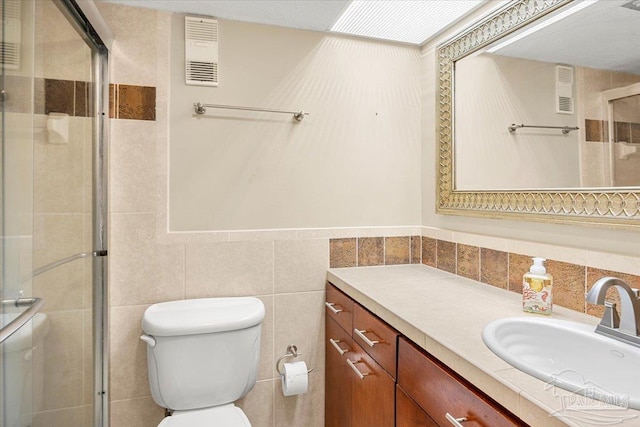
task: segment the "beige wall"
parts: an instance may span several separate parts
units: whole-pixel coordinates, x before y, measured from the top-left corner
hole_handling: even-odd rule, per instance
[[[255,427],[301,425],[308,427],[324,425],[324,288],[329,259],[329,238],[339,236],[404,236],[419,233],[419,134],[418,57],[416,49],[336,37],[325,38],[315,33],[223,21],[221,29],[221,46],[235,46],[245,53],[237,59],[250,60],[266,44],[273,43],[276,54],[294,61],[276,73],[300,72],[290,87],[270,81],[255,87],[261,97],[250,91],[236,98],[232,84],[235,74],[221,68],[222,91],[227,90],[226,98],[210,97],[207,102],[267,105],[283,96],[281,108],[295,103],[298,90],[312,116],[297,124],[269,117],[256,122],[244,119],[192,118],[191,104],[203,93],[202,87],[185,94],[170,92],[172,83],[169,65],[182,61],[170,52],[171,14],[98,2],[99,9],[115,35],[111,59],[111,83],[157,87],[156,121],[110,120],[109,263],[111,426],[156,426],[164,412],[150,399],[145,344],[139,340],[142,313],[152,303],[189,298],[254,295],[263,300],[267,309],[263,330],[258,384],[240,403]],[[287,230],[186,233],[167,233],[167,175],[169,171],[168,142],[183,150],[193,141],[180,135],[169,137],[176,127],[188,135],[195,127],[205,150],[214,150],[216,141],[209,137],[211,127],[228,125],[221,129],[226,148],[234,148],[236,127],[251,129],[251,140],[243,150],[234,154],[236,169],[245,167],[245,159],[266,158],[270,164],[250,163],[262,181],[261,168],[281,166],[319,196],[313,200],[311,192],[286,190],[312,218],[335,226],[361,224],[392,227],[299,229],[301,210],[292,218],[281,208],[278,223],[236,222],[228,227],[281,226]],[[274,364],[290,344],[296,344],[308,366],[314,369],[310,377],[310,392],[301,396],[283,397]],[[370,91],[356,77],[367,70],[361,61],[351,68],[350,58],[369,55],[368,66],[381,55],[398,55],[388,66],[377,64],[388,76],[395,70],[410,81],[399,90],[390,84]],[[261,76],[265,67],[242,68],[238,63],[234,71],[245,78],[236,85],[252,83],[256,68]],[[349,195],[346,199],[329,197],[328,191],[338,185],[329,178],[334,173],[341,177],[339,190]],[[278,213],[267,206],[257,210],[272,222]],[[304,82],[323,80],[322,72],[333,76],[319,87]],[[205,188],[199,199],[216,198]],[[270,55],[267,63],[277,68],[279,61]],[[220,67],[234,67],[233,59],[228,59]],[[340,222],[340,214],[351,215],[351,220]],[[296,38],[292,52],[285,41]],[[252,43],[262,46],[256,53],[249,49]],[[268,142],[256,137],[261,132],[269,136]],[[273,150],[283,159],[269,157]],[[192,168],[202,166],[196,157]],[[318,212],[309,211],[311,200]],[[347,203],[350,210],[347,214],[341,204]],[[319,159],[319,164],[312,167],[313,159]]]
[[[511,134],[507,127],[513,123],[518,124],[557,126],[578,126],[576,114],[560,114],[555,111],[555,64],[484,53],[466,58],[456,63],[454,103],[455,113],[455,181],[457,189],[508,189],[576,187],[580,186],[579,159],[579,140],[577,131],[566,135],[556,130],[523,129]]]
[[[321,33],[223,20],[219,20],[219,87],[186,86],[184,82],[184,17],[177,14],[172,19],[171,95],[169,228],[173,231],[225,230],[332,227],[417,225],[420,220],[420,111],[419,48],[350,38]],[[209,109],[205,116],[196,116],[191,105],[198,102],[295,110],[303,109],[311,113],[300,124],[292,120],[293,116]]]
[[[563,225],[544,223],[439,215],[435,213],[436,199],[435,195],[436,183],[435,167],[436,163],[436,97],[437,72],[435,47],[449,37],[480,16],[484,9],[481,9],[437,39],[422,48],[422,109],[422,225],[444,230],[445,232],[458,231],[510,239],[544,243],[553,245],[595,250],[639,257],[640,253],[640,232],[632,230],[619,230],[602,227],[575,225]]]

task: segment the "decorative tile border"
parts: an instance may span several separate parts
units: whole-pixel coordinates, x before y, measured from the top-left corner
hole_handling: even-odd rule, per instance
[[[109,117],[117,119],[145,120],[156,121],[156,87],[127,85],[125,84],[110,84],[109,89]]]
[[[39,114],[62,113],[77,117],[90,117],[90,96],[89,92],[90,88],[90,83],[83,81],[77,81],[56,79],[34,78],[34,113]],[[20,78],[14,76],[13,79]]]
[[[606,121],[600,120],[595,120],[585,119],[585,138],[587,142],[601,142],[608,141],[608,126]]]
[[[422,263],[494,286],[518,293],[522,292],[522,275],[528,271],[531,264],[531,256],[437,239],[422,236]],[[576,311],[598,316],[602,315],[602,307],[585,303],[585,294],[598,279],[609,276],[619,277],[633,287],[640,288],[640,276],[561,261],[548,259],[546,263],[547,270],[554,278],[554,303]],[[617,300],[617,294],[611,289],[607,296],[611,300]]]
[[[33,113],[38,114],[62,113],[74,117],[90,117],[92,82],[42,78],[33,78],[34,96]],[[120,84],[109,84],[109,117],[116,119],[147,120],[156,121],[156,87],[151,87]],[[32,79],[21,76],[5,76],[5,86],[10,88],[5,106],[5,112],[30,113],[32,107],[29,99],[19,96],[20,93],[29,93]]]
[[[614,122],[614,142],[640,143],[640,123],[626,122]],[[593,120],[585,119],[585,127],[586,141],[591,142],[609,142],[609,137],[608,122],[601,120]]]
[[[389,237],[368,237],[334,238],[330,239],[330,268],[373,266],[381,265],[421,264],[422,240],[421,236],[391,236]]]

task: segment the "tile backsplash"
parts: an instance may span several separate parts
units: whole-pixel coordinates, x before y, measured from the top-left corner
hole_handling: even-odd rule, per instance
[[[522,293],[522,275],[528,271],[531,264],[531,256],[510,252],[452,242],[429,237],[422,237],[422,263],[443,270],[517,293]],[[556,260],[548,259],[546,263],[547,271],[554,277],[554,303],[567,308],[597,316],[602,316],[602,307],[585,303],[585,294],[596,281],[603,277],[612,276],[620,278],[633,287],[640,288],[640,276]],[[614,290],[610,289],[607,298],[615,301],[619,298]]]
[[[421,247],[422,241],[420,236],[395,236],[393,237],[381,237],[337,238],[330,239],[330,268],[388,265],[408,264],[421,262]]]

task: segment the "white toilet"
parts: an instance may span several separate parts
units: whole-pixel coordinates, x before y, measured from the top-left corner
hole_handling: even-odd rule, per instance
[[[255,386],[260,347],[261,323],[265,314],[264,304],[258,299],[249,297],[182,300],[155,304],[145,311],[142,322],[142,329],[146,334],[140,338],[147,343],[147,352],[150,386],[153,399],[159,405],[174,411],[172,415],[163,419],[157,427],[251,427],[250,422],[241,409],[235,406],[234,402],[248,393]]]

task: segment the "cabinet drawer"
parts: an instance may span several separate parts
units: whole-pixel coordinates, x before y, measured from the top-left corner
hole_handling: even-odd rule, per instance
[[[355,302],[353,309],[353,335],[354,341],[360,345],[363,349],[395,379],[396,375],[396,350],[398,333],[394,329]]]
[[[334,320],[346,331],[350,334],[352,330],[353,308],[354,304],[352,299],[346,295],[329,283],[326,284],[326,315]]]
[[[352,390],[352,427],[395,427],[395,381],[356,343],[354,343],[354,351],[347,353],[348,366],[351,368]]]
[[[352,405],[351,399],[352,395],[353,373],[346,362],[347,355],[353,352],[354,344],[349,334],[338,325],[333,319],[326,317],[325,321],[326,329],[326,336],[325,351],[326,355],[325,390],[325,427],[351,427]]]
[[[411,398],[407,396],[405,392],[398,386],[396,386],[396,427],[439,427]]]
[[[466,427],[498,427],[527,426],[513,415],[445,367],[402,337],[399,341],[398,356],[398,385],[427,413],[441,426],[448,426],[452,424],[446,417],[447,412],[456,418],[464,418],[468,419],[462,424]]]
[[[326,335],[326,351],[332,354],[335,353],[341,357],[346,359],[347,354],[354,351],[354,343],[349,333],[340,327],[337,322],[327,316],[325,323],[326,327],[325,337]]]

